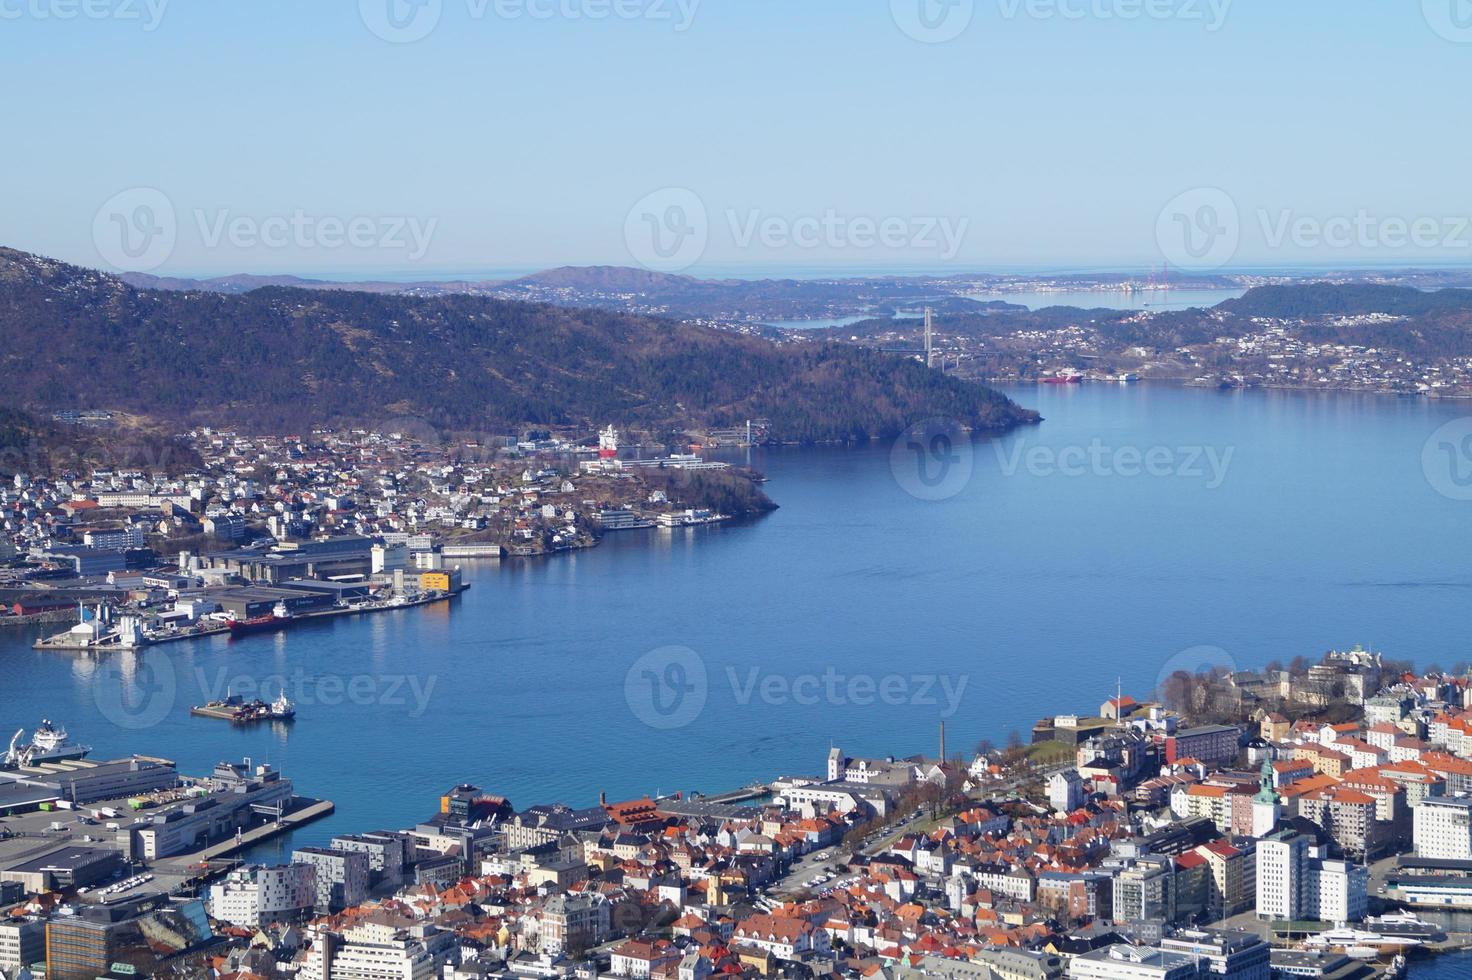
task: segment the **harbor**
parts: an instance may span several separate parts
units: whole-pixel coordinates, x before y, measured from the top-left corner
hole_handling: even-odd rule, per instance
[[[118,614],[108,606],[82,612],[82,622],[65,632],[38,639],[32,649],[68,653],[99,653],[229,634],[240,635],[258,632],[277,632],[305,622],[415,608],[449,602],[469,590],[470,584],[457,582],[451,589],[432,591],[410,596],[396,595],[391,597],[279,615],[276,608],[266,616],[247,619],[212,618],[183,627],[170,625],[154,629],[145,629],[137,625],[135,616]]]

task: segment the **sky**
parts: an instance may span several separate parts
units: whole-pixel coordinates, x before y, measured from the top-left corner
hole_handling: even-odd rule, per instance
[[[1169,266],[1205,272],[1246,267],[1465,264],[1472,256],[1471,0],[266,0],[0,0],[0,79],[4,84],[0,244],[95,267],[180,275],[259,273],[403,278],[500,275],[562,265],[613,264],[696,274],[830,270],[947,272]]]

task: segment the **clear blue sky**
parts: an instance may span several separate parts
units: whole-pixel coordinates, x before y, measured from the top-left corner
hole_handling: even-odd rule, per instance
[[[0,243],[91,265],[110,264],[98,243],[99,207],[135,187],[159,189],[176,212],[176,238],[156,271],[443,275],[590,263],[635,264],[626,229],[635,202],[666,187],[690,190],[708,213],[694,271],[781,267],[896,268],[1142,267],[1171,256],[1159,233],[1162,208],[1183,192],[1218,187],[1239,210],[1240,244],[1228,257],[1234,265],[1375,262],[1403,264],[1470,260],[1472,230],[1457,237],[1457,219],[1472,216],[1472,138],[1467,95],[1472,72],[1472,35],[1446,19],[1438,33],[1418,0],[1234,0],[1216,31],[1209,0],[979,0],[964,32],[944,43],[922,43],[897,26],[890,0],[701,0],[686,30],[678,0],[440,0],[437,26],[417,43],[387,43],[364,25],[387,0],[171,0],[151,31],[148,0],[0,0],[0,77],[5,84]],[[1314,246],[1313,231],[1274,244],[1270,232],[1287,218],[1324,222],[1364,213],[1378,242],[1385,217],[1439,222],[1435,247]],[[325,243],[316,231],[293,231],[282,246],[253,242],[248,232],[299,214],[306,219],[371,220],[361,246]],[[849,229],[856,218],[902,223],[904,247],[872,246]],[[842,226],[810,248],[785,242],[827,216]],[[393,230],[398,217],[432,229],[422,250]],[[571,18],[618,4],[660,16]],[[925,228],[932,220],[965,228],[951,247]],[[56,18],[84,1],[117,16]],[[742,230],[771,217],[773,234],[742,241]],[[239,217],[245,237],[210,235]],[[526,5],[551,5],[553,17],[531,17]],[[1425,0],[1432,11],[1464,0]],[[1152,5],[1173,16],[1134,15]]]

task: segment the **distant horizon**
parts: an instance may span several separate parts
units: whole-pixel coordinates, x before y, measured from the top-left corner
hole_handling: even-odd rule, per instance
[[[877,263],[870,265],[798,265],[703,263],[685,270],[663,274],[703,280],[802,280],[882,278],[951,278],[968,275],[1009,277],[1130,276],[1145,279],[1161,273],[1162,265],[1087,263],[1048,265],[1010,265],[1001,263],[948,268]],[[499,267],[437,267],[407,270],[402,268],[293,269],[287,268],[158,269],[141,274],[163,279],[214,280],[245,276],[264,278],[285,277],[341,283],[385,282],[389,283],[498,282],[510,281],[556,270],[608,268],[660,274],[636,263],[615,261],[559,262]],[[1337,262],[1264,265],[1232,265],[1210,271],[1168,268],[1169,277],[1183,280],[1243,276],[1302,276],[1359,273],[1400,274],[1465,271],[1472,277],[1472,262],[1414,263]],[[105,264],[77,262],[12,244],[16,250],[114,275],[131,274],[107,268]]]

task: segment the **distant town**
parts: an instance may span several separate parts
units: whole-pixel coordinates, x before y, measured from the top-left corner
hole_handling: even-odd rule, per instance
[[[991,980],[1268,980],[1271,976],[1346,980],[1401,975],[1409,961],[1468,947],[1472,883],[1472,675],[1423,672],[1358,648],[1249,673],[1209,669],[1167,677],[1149,699],[1116,692],[1088,711],[1040,718],[1031,735],[949,754],[942,725],[935,756],[860,758],[834,748],[805,775],[785,775],[724,794],[516,805],[490,787],[449,786],[415,825],[340,835],[324,847],[297,847],[282,866],[244,864],[235,853],[331,811],[268,765],[223,762],[207,775],[184,776],[165,758],[95,760],[60,727],[47,723],[26,746],[14,741],[0,771],[0,970],[8,980],[115,980],[151,976],[326,980],[541,978],[698,980],[705,977]]]

